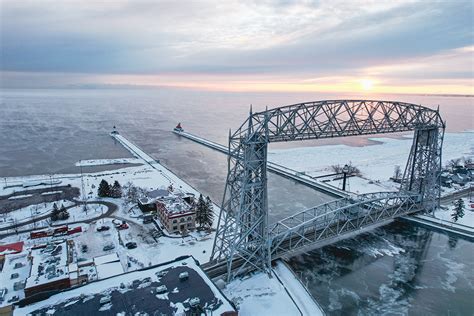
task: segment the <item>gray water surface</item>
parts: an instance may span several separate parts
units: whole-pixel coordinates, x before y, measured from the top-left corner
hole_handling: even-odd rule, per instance
[[[227,169],[227,161],[224,155],[174,135],[170,132],[179,121],[187,131],[226,145],[229,128],[236,130],[248,115],[249,104],[256,111],[269,107],[323,99],[368,98],[363,96],[322,94],[230,93],[166,90],[4,90],[0,92],[0,177],[40,174],[79,172],[73,164],[79,160],[130,157],[130,153],[108,135],[115,124],[121,133],[164,164],[179,176],[218,203],[221,202]],[[366,234],[291,259],[291,265],[329,314],[340,315],[358,314],[363,315],[397,314],[428,315],[473,315],[474,282],[473,277],[474,243],[406,223],[395,223]],[[306,208],[328,201],[333,198],[269,173],[269,197],[270,221],[274,221]],[[447,120],[448,131],[474,130],[474,98],[402,95],[392,96],[384,95],[369,98],[411,102],[436,108],[439,103],[442,115]],[[363,146],[376,144],[365,136],[327,140],[277,144],[271,148],[283,148],[343,143],[352,146]],[[337,164],[340,157],[334,157]]]

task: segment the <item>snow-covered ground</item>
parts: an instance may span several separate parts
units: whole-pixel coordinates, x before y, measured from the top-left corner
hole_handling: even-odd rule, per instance
[[[67,210],[70,216],[67,220],[59,220],[54,222],[54,224],[65,224],[89,219],[98,217],[102,215],[107,211],[107,207],[103,205],[91,203],[87,205],[87,211],[84,211],[83,206],[79,205],[72,207]]]
[[[9,226],[15,223],[19,223],[33,219],[36,217],[43,216],[48,214],[52,212],[54,202],[49,202],[47,203],[43,203],[31,205],[8,213],[4,213],[0,215],[0,227],[4,227]],[[62,203],[66,207],[67,207],[73,204],[69,201],[59,201],[55,203],[60,207]]]
[[[464,213],[463,217],[458,219],[457,224],[469,226],[474,228],[474,202],[470,202],[468,198],[463,198],[465,207]],[[452,203],[443,208],[439,209],[435,212],[435,217],[449,222],[454,223],[452,216],[454,207]]]
[[[274,272],[282,282],[286,289],[298,306],[302,312],[303,316],[320,316],[324,315],[324,314],[320,306],[317,305],[315,301],[309,293],[300,282],[293,273],[282,261],[278,261],[276,265],[273,270]]]
[[[75,165],[79,167],[82,166],[84,167],[89,166],[112,165],[115,164],[141,164],[144,162],[140,159],[136,158],[118,158],[114,159],[103,159],[85,160],[81,160],[75,163]]]
[[[223,291],[229,299],[233,301],[238,307],[239,311],[239,315],[243,316],[264,315],[281,316],[294,315],[300,315],[300,312],[285,290],[284,286],[280,283],[276,277],[269,278],[265,273],[257,273],[243,279],[237,279],[228,284]]]
[[[379,137],[370,139],[380,144],[361,147],[355,147],[344,145],[335,145],[274,150],[270,150],[268,156],[269,161],[285,166],[312,176],[317,176],[332,173],[331,165],[343,165],[349,163],[359,168],[364,179],[357,177],[348,177],[348,186],[351,191],[357,193],[391,190],[397,189],[397,185],[388,179],[394,175],[394,166],[399,165],[403,169],[406,164],[412,142],[412,136],[408,135],[402,138],[393,138]],[[458,133],[446,133],[443,145],[443,164],[452,159],[463,157],[474,157],[474,131]],[[342,180],[328,182],[335,186],[341,187]]]

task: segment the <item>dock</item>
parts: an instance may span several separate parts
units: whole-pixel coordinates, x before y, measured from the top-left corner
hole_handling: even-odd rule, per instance
[[[268,171],[278,175],[294,181],[311,188],[335,197],[340,198],[346,197],[350,194],[348,193],[328,184],[318,181],[307,175],[301,173],[297,171],[275,163],[268,161],[267,166]],[[173,132],[178,135],[185,138],[227,155],[229,154],[228,147],[208,140],[184,131],[175,129]]]

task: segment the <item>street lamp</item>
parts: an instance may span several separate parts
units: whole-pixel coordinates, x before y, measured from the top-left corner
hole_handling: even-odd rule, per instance
[[[348,165],[346,164],[345,164],[342,170],[343,174],[343,183],[342,190],[344,191],[346,190],[346,186],[347,174],[349,173],[350,169]]]

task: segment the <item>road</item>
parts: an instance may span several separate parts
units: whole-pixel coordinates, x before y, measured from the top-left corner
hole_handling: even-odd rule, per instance
[[[453,193],[441,197],[440,203],[443,204],[447,204],[455,200],[466,196],[472,191],[474,191],[474,187],[467,187],[467,188],[453,192]]]
[[[99,216],[91,218],[84,220],[72,222],[67,223],[67,225],[71,225],[85,223],[87,224],[98,220],[104,218],[110,217],[115,213],[118,208],[117,204],[107,201],[88,201],[87,204],[99,204],[103,205],[107,207],[107,211]],[[33,223],[50,218],[50,213],[36,218],[9,226],[8,227],[0,228],[0,231],[6,231],[19,228],[19,227],[26,226]],[[0,234],[0,239],[6,237],[17,234],[29,232],[34,231],[40,229],[48,228],[48,226],[44,226],[46,227],[41,227],[8,233]],[[65,208],[68,209],[82,204],[82,202],[76,201],[74,199],[74,204]],[[63,223],[55,225],[50,226],[59,226],[66,225]]]

